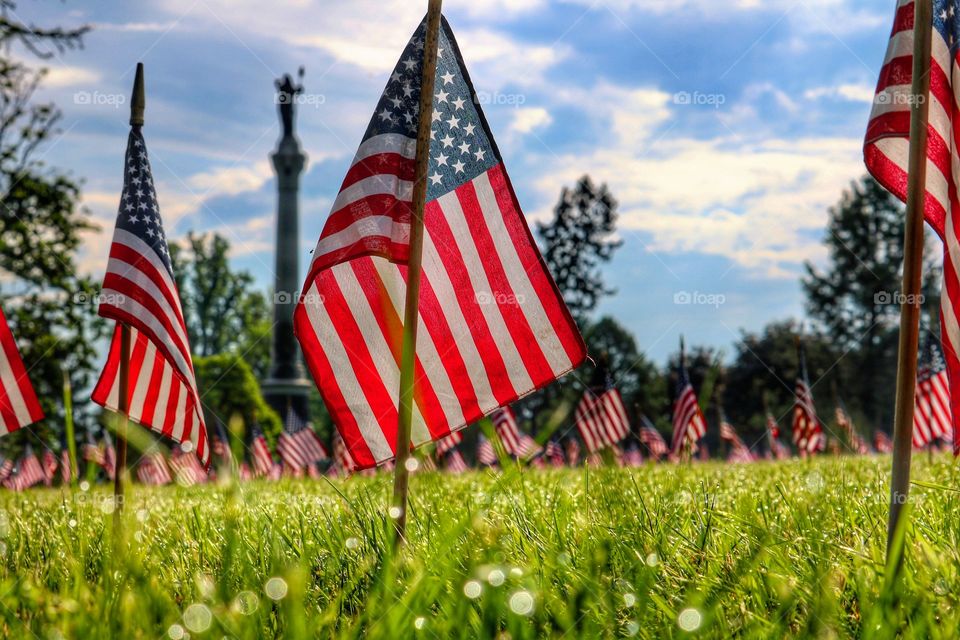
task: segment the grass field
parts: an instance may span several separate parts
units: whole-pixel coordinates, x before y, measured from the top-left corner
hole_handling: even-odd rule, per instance
[[[411,544],[401,556],[390,561],[385,506],[390,477],[183,488],[133,489],[125,510],[126,540],[114,555],[109,495],[103,488],[74,493],[54,489],[2,495],[0,518],[0,633],[9,638],[291,638],[772,637],[956,637],[960,628],[960,494],[955,493],[960,473],[950,458],[915,462],[916,485],[912,502],[914,524],[903,585],[894,608],[884,587],[883,559],[889,458],[855,458],[738,466],[713,464],[617,469],[475,473],[454,477],[422,473],[412,479]]]

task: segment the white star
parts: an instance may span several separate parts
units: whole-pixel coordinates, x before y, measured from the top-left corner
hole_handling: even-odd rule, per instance
[[[452,147],[454,140],[454,139],[448,135],[441,139],[441,141],[445,147],[443,148]]]
[[[128,218],[129,222],[136,223],[139,221],[139,217],[135,214],[133,214],[128,216]]]
[[[481,148],[479,148],[474,154],[476,160],[480,161],[484,160],[485,156],[485,151]]]
[[[438,58],[441,58],[443,55],[444,50],[442,47],[438,47],[438,51],[437,54]]]
[[[405,82],[403,86],[402,90],[405,97],[411,97],[413,92],[413,88],[409,82]]]
[[[436,161],[438,166],[442,165],[447,166],[447,164],[448,156],[444,154],[442,152],[437,156]]]
[[[440,77],[443,79],[445,86],[446,84],[450,84],[453,82],[454,76],[453,74],[448,71]]]
[[[431,181],[434,185],[439,185],[442,181],[442,176],[438,173],[436,172],[430,176],[429,177]]]
[[[415,68],[417,63],[415,59],[414,58],[410,58],[402,62],[406,66],[407,70],[411,70]]]
[[[440,102],[446,103],[447,102],[447,98],[449,94],[441,89],[436,95],[437,100]]]
[[[137,147],[143,146],[140,140],[134,140],[134,145]]]
[[[465,103],[465,99],[459,97],[453,101],[456,110],[462,110]]]
[[[462,161],[458,160],[459,161],[455,162],[453,166],[457,173],[463,173],[465,165]]]
[[[456,128],[459,128],[459,123],[460,119],[453,116],[451,116],[447,122],[450,128],[452,129]]]
[[[126,211],[130,211],[134,209],[134,205],[130,203],[128,203],[125,205],[125,209]]]
[[[442,117],[438,110],[434,110],[432,113],[432,122],[440,122]]]
[[[146,233],[150,238],[154,237],[155,233],[153,229],[150,227],[148,227],[146,231]]]
[[[468,154],[470,151],[470,147],[469,143],[465,142],[463,142],[459,147],[461,154]]]
[[[399,72],[395,71],[394,71],[391,76],[390,78],[390,82],[398,82],[401,80],[401,76]]]
[[[473,135],[473,132],[475,128],[475,124],[469,123],[464,129],[466,135],[468,136]]]
[[[395,108],[399,109],[402,106],[403,102],[400,98],[396,97],[395,97],[390,99],[390,100],[393,104]]]
[[[381,119],[388,122],[392,122],[393,118],[392,114],[388,109],[384,108],[379,115]]]
[[[148,207],[145,201],[141,201],[138,206],[139,209],[144,209],[144,210],[148,209]]]

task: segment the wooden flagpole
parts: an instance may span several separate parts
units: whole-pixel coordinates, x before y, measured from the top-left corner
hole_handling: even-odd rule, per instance
[[[400,369],[399,407],[393,500],[391,515],[395,521],[395,545],[402,544],[405,534],[408,500],[409,470],[406,463],[409,459],[414,395],[416,348],[424,216],[431,135],[433,102],[441,10],[441,0],[429,0],[426,25],[417,139],[415,179],[412,195],[412,215],[410,226],[409,255]]]
[[[127,462],[128,390],[131,333],[128,324],[121,323],[121,348],[119,368],[118,410],[119,420],[117,432],[114,493],[115,507],[115,524],[119,525],[120,517],[124,504],[124,487]],[[144,124],[145,99],[144,70],[142,62],[137,64],[131,103],[130,125],[138,127]]]
[[[927,135],[929,104],[932,22],[931,0],[914,0],[914,42],[912,76],[910,134],[901,313],[891,486],[887,547],[887,566],[896,574],[903,562],[903,544],[896,544],[897,535],[906,524],[906,520],[900,521],[909,493],[920,312],[921,308],[921,281],[924,238],[923,231],[923,212],[926,193]]]

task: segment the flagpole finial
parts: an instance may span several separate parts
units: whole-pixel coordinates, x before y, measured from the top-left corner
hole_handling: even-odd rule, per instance
[[[144,74],[144,67],[142,62],[138,62],[137,65],[131,101],[131,107],[130,126],[144,126],[145,99]]]

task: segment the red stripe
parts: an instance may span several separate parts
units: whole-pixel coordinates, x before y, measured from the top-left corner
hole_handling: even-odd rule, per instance
[[[175,289],[171,290],[166,283],[172,278],[169,273],[158,271],[150,261],[142,254],[122,243],[116,242],[111,244],[110,258],[114,258],[124,263],[131,265],[132,269],[141,272],[151,280],[156,286],[173,312],[177,322],[186,334],[185,325],[180,308],[178,293]],[[117,272],[111,272],[123,279],[124,274]],[[107,282],[105,278],[103,289],[107,287]],[[122,289],[116,289],[122,293],[127,293]]]
[[[155,423],[157,417],[155,414],[163,371],[165,367],[165,363],[158,352],[154,358],[153,367],[150,373],[149,386],[150,391],[145,395],[142,414],[148,421],[151,424]]]
[[[586,347],[573,319],[569,312],[555,283],[551,277],[518,205],[511,185],[501,163],[491,168],[487,173],[492,188],[503,216],[504,223],[523,267],[566,353],[574,368],[580,365],[586,357]]]
[[[906,199],[907,178],[906,171],[891,160],[874,145],[870,144],[865,147],[864,151],[865,163],[872,176],[885,188],[892,193],[902,201]],[[925,218],[934,230],[943,238],[945,226],[946,210],[935,197],[928,192],[925,197],[924,212]]]
[[[362,468],[375,467],[376,461],[364,439],[353,413],[347,403],[338,385],[320,383],[318,389],[325,404],[336,419],[336,426],[345,443],[349,446],[352,458]],[[312,327],[305,308],[302,303],[297,305],[294,314],[295,333],[301,343],[305,357],[314,379],[320,382],[327,380],[335,380],[334,372]]]
[[[399,153],[391,152],[385,152],[366,157],[351,166],[340,188],[341,192],[350,186],[363,179],[377,175],[396,176],[405,181],[413,181],[415,177],[415,171],[416,165],[414,160],[406,158]]]
[[[356,200],[329,215],[320,237],[325,238],[346,228],[365,217],[374,216],[386,216],[392,218],[395,224],[400,223],[409,223],[412,216],[412,207],[410,201],[398,199],[394,194],[373,194]]]
[[[17,385],[17,389],[28,412],[31,422],[36,422],[44,417],[36,395],[28,376],[19,351],[11,331],[4,315],[0,311],[0,321],[2,325],[0,329],[0,343],[6,358],[6,363],[13,375]],[[13,390],[4,390],[9,393]]]
[[[532,330],[522,310],[523,301],[518,301],[502,263],[498,257],[496,246],[490,234],[484,214],[477,197],[474,183],[470,181],[460,186],[455,192],[460,204],[478,254],[485,257],[482,262],[485,273],[498,309],[515,344],[519,347],[523,362],[535,386],[554,378],[553,372],[540,346],[540,342]],[[538,304],[534,300],[529,304]]]
[[[440,261],[450,278],[452,286],[457,295],[457,303],[463,315],[464,319],[481,355],[485,370],[490,381],[491,389],[499,404],[505,405],[514,400],[518,395],[509,376],[501,353],[484,316],[478,300],[477,292],[472,290],[466,275],[468,271],[458,248],[455,238],[446,221],[445,216],[437,200],[426,203],[425,212],[425,225]]]

